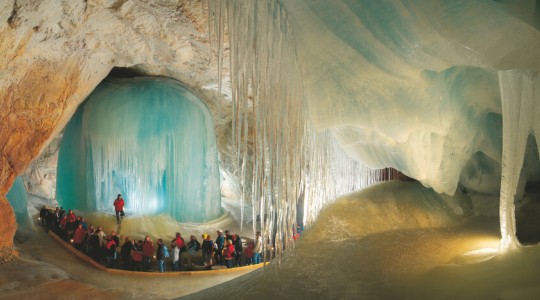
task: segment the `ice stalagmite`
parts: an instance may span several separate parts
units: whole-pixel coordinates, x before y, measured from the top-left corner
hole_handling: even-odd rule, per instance
[[[178,221],[203,222],[218,217],[221,213],[218,161],[212,116],[204,103],[188,90],[175,81],[162,79],[138,78],[134,79],[110,79],[103,82],[79,109],[66,128],[59,153],[57,189],[58,202],[67,209],[71,208],[88,211],[113,211],[112,203],[117,194],[123,194],[128,214],[168,214]]]
[[[499,71],[499,77],[503,115],[503,141],[502,172],[500,201],[501,245],[501,250],[507,250],[517,247],[516,231],[515,208],[514,202],[518,185],[521,178],[522,168],[529,134],[534,132],[536,138],[540,137],[540,79],[535,72],[520,70],[510,70],[506,71]]]

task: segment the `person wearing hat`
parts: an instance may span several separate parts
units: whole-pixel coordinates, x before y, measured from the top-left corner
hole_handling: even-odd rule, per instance
[[[215,252],[215,264],[224,264],[223,257],[223,249],[225,242],[225,238],[223,234],[223,232],[221,229],[217,231],[217,235],[215,243],[216,243],[217,247],[216,251]]]

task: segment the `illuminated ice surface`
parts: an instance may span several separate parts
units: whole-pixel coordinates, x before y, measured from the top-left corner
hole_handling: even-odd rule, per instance
[[[279,83],[280,93],[291,98],[276,107],[303,109],[306,127],[330,134],[350,157],[371,168],[393,167],[438,192],[450,195],[461,189],[492,195],[501,194],[501,228],[504,237],[501,249],[515,248],[514,200],[523,197],[527,183],[539,181],[538,147],[528,147],[528,135],[536,138],[539,96],[540,42],[538,4],[534,1],[421,1],[293,0],[289,1],[269,1],[264,5],[247,4],[241,1],[231,1],[226,5],[212,7],[218,12],[229,13],[233,81],[232,90],[243,96],[244,86],[253,78],[269,78],[260,82],[253,82],[255,91],[265,91]],[[289,181],[316,181],[310,185],[325,191],[331,190],[333,174],[317,174],[317,167],[300,174],[283,171]],[[308,136],[307,141],[299,147],[303,152],[299,157],[311,162],[321,160],[326,164],[332,161],[317,155],[317,147],[326,149],[323,142],[314,147],[312,131],[294,128],[285,136]],[[268,114],[255,114],[255,133],[266,132],[268,116],[285,130],[294,117],[286,118],[283,110],[269,110]],[[264,146],[271,154],[270,164],[273,170],[283,170],[278,165],[288,156],[279,153],[281,144],[288,144],[280,134],[270,139],[277,141]],[[255,107],[274,104],[273,94],[254,94]],[[312,207],[323,207],[324,195],[310,198]],[[254,173],[254,182],[272,180],[271,175]],[[286,213],[282,203],[272,202],[271,209]],[[219,35],[224,25],[216,21],[212,33]],[[242,37],[248,37],[256,46],[246,48]],[[245,118],[240,114],[236,128],[242,128]],[[264,169],[268,162],[255,163],[255,169]],[[289,55],[294,55],[294,62],[282,63]],[[293,189],[285,187],[276,187],[278,192]],[[245,96],[239,98],[238,107],[242,107]],[[212,20],[226,20],[224,16]]]
[[[6,195],[7,199],[11,205],[15,213],[16,218],[18,226],[24,226],[29,224],[28,212],[27,205],[28,201],[27,200],[27,192],[23,181],[21,177],[17,177],[13,185],[9,191]]]
[[[540,259],[539,246],[524,247],[519,251],[496,257],[500,238],[497,216],[473,217],[464,222],[459,207],[464,195],[446,196],[424,189],[419,183],[389,182],[376,185],[361,192],[345,196],[323,210],[313,227],[304,232],[296,244],[294,253],[285,257],[279,266],[272,264],[266,269],[252,273],[223,284],[218,288],[210,289],[185,297],[185,299],[271,299],[280,298],[303,299],[536,299],[540,294],[536,281],[540,279],[540,271],[536,264]],[[497,210],[496,195],[490,199],[474,199],[474,203],[487,202],[473,207],[473,211],[486,209],[481,205],[492,205]]]
[[[183,296],[187,299],[274,299],[279,298],[304,299],[536,299],[540,294],[537,284],[540,274],[536,262],[540,261],[538,246],[522,248],[521,251],[493,258],[498,246],[500,237],[497,222],[497,202],[487,198],[473,198],[472,215],[481,214],[463,223],[461,204],[465,196],[461,194],[452,197],[435,193],[414,182],[389,182],[376,185],[361,192],[345,196],[323,210],[315,223],[296,241],[294,251],[285,256],[280,265],[272,264],[267,269],[250,273],[233,280],[235,273],[206,276],[154,277],[120,276],[104,273],[84,264],[69,254],[41,231],[27,239],[19,237],[16,244],[25,259],[11,267],[0,268],[0,277],[9,275],[11,284],[25,286],[31,281],[33,289],[8,289],[3,292],[5,297],[33,297],[38,290],[53,298],[71,296],[75,298],[96,294],[103,298],[116,295],[120,298],[133,299],[170,299]],[[235,219],[227,216],[218,220],[195,226],[174,222],[167,215],[125,218],[120,230],[121,238],[127,235],[138,240],[148,233],[154,238],[169,240],[177,229],[185,236],[202,232],[211,233],[218,228],[239,231]],[[89,216],[91,221],[103,226],[107,232],[115,228],[114,216],[102,214],[96,218]],[[484,216],[486,206],[495,206],[494,215]],[[251,237],[249,226],[245,226],[246,230],[241,237]],[[28,275],[27,267],[31,267],[37,277]],[[32,257],[39,257],[41,261],[35,261]],[[59,265],[61,269],[46,264]]]
[[[113,202],[117,194],[122,194],[126,203],[126,212],[130,215],[144,215],[164,213],[179,221],[202,222],[218,217],[221,213],[218,161],[212,116],[203,102],[187,89],[173,80],[138,78],[134,79],[110,79],[101,83],[76,112],[65,130],[61,145],[58,163],[57,198],[60,205],[67,209],[77,209],[83,211],[113,211]]]
[[[501,249],[518,248],[512,252],[482,261],[479,256],[490,256],[498,246],[500,236],[496,217],[474,219],[474,223],[454,227],[453,205],[446,205],[445,198],[428,189],[419,189],[409,197],[403,190],[393,191],[382,185],[380,206],[373,202],[340,200],[317,220],[311,219],[314,226],[299,241],[293,255],[284,259],[280,268],[261,271],[198,295],[203,299],[279,298],[352,299],[536,299],[540,297],[539,246],[515,247],[514,197],[519,198],[527,192],[526,186],[538,181],[538,165],[537,133],[540,56],[538,1],[465,1],[423,0],[416,1],[292,0],[288,1],[228,1],[229,7],[210,0],[208,6],[235,14],[226,32],[222,23],[210,27],[213,33],[227,34],[232,40],[228,48],[231,56],[233,111],[237,113],[233,128],[237,144],[240,180],[246,200],[254,202],[253,214],[269,212],[279,226],[278,232],[288,232],[294,215],[298,189],[310,196],[306,205],[314,216],[337,195],[336,181],[344,182],[359,174],[345,171],[347,157],[336,158],[331,150],[335,139],[350,156],[370,167],[393,167],[440,193],[461,197],[461,191],[468,191],[472,205],[488,200],[476,214],[482,215],[501,199],[500,213],[503,241]],[[251,150],[254,154],[252,170],[247,170],[245,157]],[[248,149],[248,139],[254,127],[257,135]],[[329,167],[335,160],[342,168],[341,173]],[[475,263],[462,264],[472,255]],[[265,228],[273,228],[273,219]]]

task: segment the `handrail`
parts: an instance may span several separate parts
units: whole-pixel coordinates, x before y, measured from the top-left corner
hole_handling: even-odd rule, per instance
[[[156,272],[148,272],[124,270],[109,268],[106,267],[93,260],[89,257],[62,239],[52,231],[48,230],[48,234],[63,247],[70,252],[82,260],[88,263],[94,267],[102,271],[113,274],[137,276],[164,276],[168,277],[175,276],[209,275],[218,275],[222,273],[233,273],[238,271],[253,270],[258,269],[268,264],[268,262],[253,265],[222,269],[217,269],[193,271]]]

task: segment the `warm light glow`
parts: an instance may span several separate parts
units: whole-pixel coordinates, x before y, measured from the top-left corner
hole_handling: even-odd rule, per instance
[[[480,249],[474,250],[468,252],[462,255],[469,256],[479,256],[490,255],[494,255],[498,253],[498,249],[496,248],[484,248]]]

